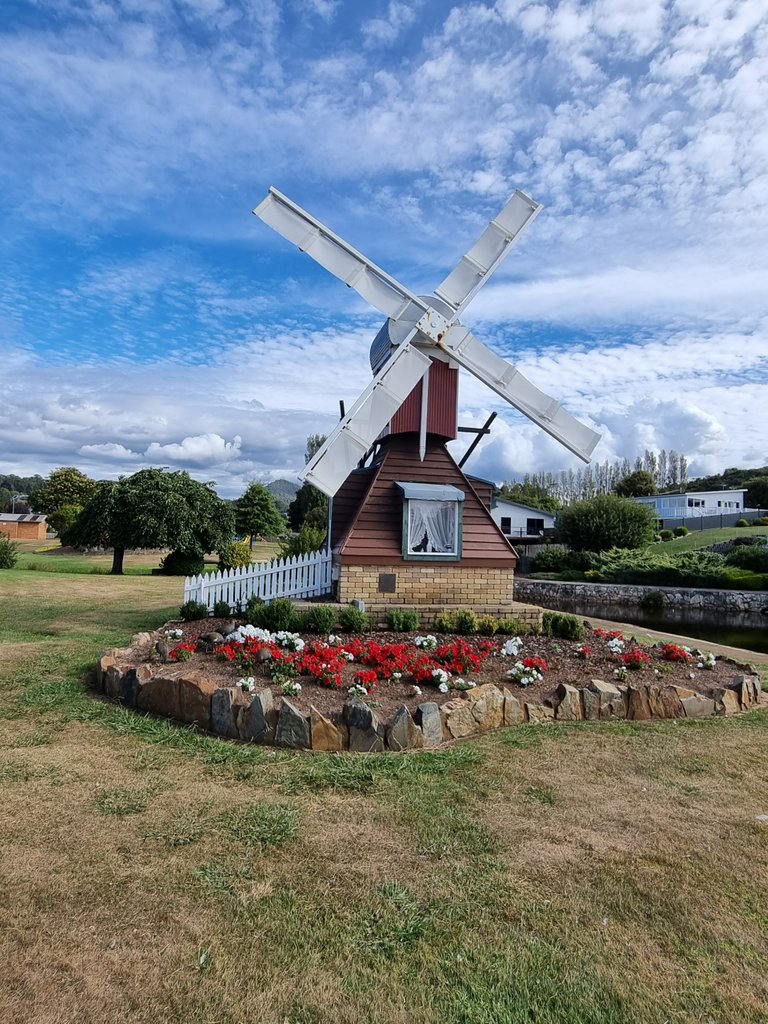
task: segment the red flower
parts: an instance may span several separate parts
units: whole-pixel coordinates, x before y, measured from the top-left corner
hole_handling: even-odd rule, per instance
[[[666,660],[674,662],[686,662],[690,660],[690,656],[687,652],[677,645],[669,643],[662,646],[662,657]]]
[[[633,648],[621,656],[622,663],[628,668],[634,670],[639,670],[650,663],[650,659],[646,653],[637,648]]]
[[[548,663],[544,659],[534,656],[523,659],[522,665],[527,669],[535,669],[542,673],[548,670]]]

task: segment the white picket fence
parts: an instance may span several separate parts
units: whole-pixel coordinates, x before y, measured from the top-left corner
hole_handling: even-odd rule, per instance
[[[300,599],[324,595],[331,592],[331,554],[326,550],[305,555],[259,563],[246,567],[184,578],[184,602],[194,600],[205,604],[210,614],[216,601],[227,601],[232,612],[245,605],[250,597],[255,596],[266,602],[278,597],[295,598]]]

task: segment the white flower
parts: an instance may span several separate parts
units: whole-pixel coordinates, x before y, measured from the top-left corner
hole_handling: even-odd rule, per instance
[[[414,684],[412,688],[412,695],[415,696],[420,696],[422,695],[422,691],[420,687],[419,686]]]
[[[418,648],[430,651],[435,650],[437,646],[437,638],[433,635],[429,634],[425,636],[416,636],[413,641],[415,646]]]
[[[282,692],[287,695],[298,695],[301,691],[302,688],[300,683],[292,681],[285,681],[282,686]]]
[[[335,644],[337,641],[337,636],[333,634],[329,634],[327,641],[328,644],[331,645]]]
[[[254,677],[251,676],[247,677],[238,679],[238,686],[244,691],[250,692],[254,692],[256,688],[255,683]]]
[[[438,687],[439,692],[444,693],[449,693],[449,688],[447,682],[441,682]]]
[[[654,668],[654,675],[656,676],[660,676],[661,674],[660,670],[658,668]]]
[[[182,639],[183,633],[181,629],[175,628],[165,631],[163,635],[167,639],[176,641]]]
[[[391,677],[393,681],[398,682],[402,677],[402,673],[396,671],[392,673]]]
[[[610,652],[616,655],[620,654],[624,649],[624,640],[620,638],[613,638],[607,642],[607,647],[609,648]]]
[[[447,684],[449,677],[448,673],[444,670],[440,668],[433,669],[431,674],[433,679],[439,683],[443,683]]]
[[[523,642],[522,638],[518,636],[508,639],[503,645],[500,652],[502,656],[509,657],[517,657]]]
[[[352,696],[360,696],[360,697],[368,695],[368,691],[366,687],[359,683],[356,683],[348,689],[348,693]]]
[[[350,652],[347,651],[343,652],[343,657],[349,662],[353,662],[354,660],[354,655]]]
[[[690,672],[689,674],[689,678],[692,679],[696,678],[695,677],[695,673],[694,672]]]

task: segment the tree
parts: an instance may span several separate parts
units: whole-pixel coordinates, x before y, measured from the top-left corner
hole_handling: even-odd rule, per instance
[[[516,482],[506,482],[501,485],[500,494],[502,498],[548,512],[555,513],[560,509],[562,502],[538,484],[533,483],[529,480],[522,483]],[[563,490],[567,489],[568,483],[561,486]]]
[[[250,535],[250,546],[253,547],[253,536],[258,533],[265,536],[276,535],[282,532],[285,527],[285,522],[277,508],[273,497],[263,484],[255,482],[250,484],[246,491],[235,503],[235,520],[238,533]]]
[[[327,439],[326,435],[316,434],[311,434],[307,436],[305,455],[305,464],[308,464]]]
[[[758,476],[749,480],[745,496],[745,507],[761,509],[768,509],[768,476]]]
[[[71,523],[71,515],[56,516],[64,507],[76,507],[81,510],[95,494],[98,485],[75,467],[61,467],[52,471],[42,487],[30,495],[29,502],[34,511],[45,513],[54,529],[59,533]]]
[[[102,482],[74,523],[62,536],[63,543],[79,546],[102,545],[114,549],[112,574],[122,574],[125,549],[130,548],[169,548],[201,555],[219,548],[233,539],[235,526],[234,513],[230,505],[217,496],[210,485],[196,482],[186,472],[157,469],[146,469],[114,482]]]
[[[655,512],[651,506],[639,503],[614,495],[599,495],[592,499],[572,504],[558,513],[555,525],[558,539],[574,550],[604,551],[613,547],[630,548],[642,547],[652,541],[655,533]]]
[[[643,469],[639,469],[619,479],[614,488],[616,494],[622,497],[636,497],[656,494],[657,490],[654,479],[650,472]]]
[[[10,489],[2,486],[0,486],[0,512],[9,512],[11,507],[11,501],[13,493]]]
[[[296,531],[300,530],[305,521],[308,511],[318,508],[325,510],[328,505],[328,499],[326,495],[311,484],[305,483],[299,488],[294,499],[288,507],[288,519],[291,529]]]
[[[84,507],[79,504],[64,504],[52,513],[48,515],[48,522],[55,532],[60,536],[74,524]]]

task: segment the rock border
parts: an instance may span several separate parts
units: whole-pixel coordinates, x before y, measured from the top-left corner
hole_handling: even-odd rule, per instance
[[[710,698],[679,685],[634,683],[620,685],[593,678],[585,688],[560,683],[553,699],[537,704],[489,683],[478,686],[441,705],[427,701],[418,706],[413,716],[405,704],[385,723],[373,708],[354,698],[344,704],[341,723],[335,723],[312,707],[308,717],[283,698],[278,709],[274,704],[271,688],[248,694],[231,686],[222,687],[196,671],[175,679],[154,673],[152,665],[126,663],[129,648],[107,650],[98,661],[95,674],[96,689],[105,696],[137,711],[168,717],[221,737],[291,749],[337,752],[372,753],[436,748],[445,743],[524,723],[543,724],[559,721],[591,721],[693,719],[739,714],[766,702],[758,674],[735,675],[727,686],[717,689]],[[141,632],[132,638],[132,645],[149,644],[153,635]]]

